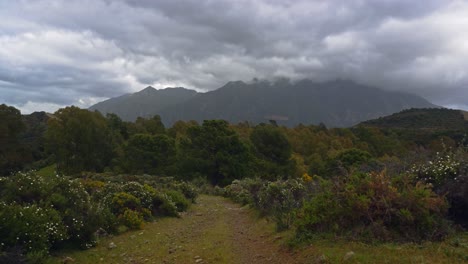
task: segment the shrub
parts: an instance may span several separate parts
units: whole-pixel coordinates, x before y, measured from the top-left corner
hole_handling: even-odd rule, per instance
[[[127,208],[124,211],[118,218],[120,223],[126,226],[131,229],[142,229],[144,220],[142,214],[138,212]]]
[[[461,162],[457,160],[453,152],[446,151],[442,152],[437,152],[434,159],[430,160],[425,163],[412,166],[411,172],[416,175],[417,179],[425,182],[430,183],[437,187],[451,180],[455,180],[461,168]]]
[[[111,209],[114,214],[119,215],[125,213],[123,212],[129,209],[132,210],[139,210],[141,207],[141,203],[139,199],[133,195],[125,192],[114,193],[111,205]]]
[[[175,189],[179,190],[185,197],[185,198],[189,200],[193,203],[195,203],[198,196],[198,191],[196,187],[192,184],[185,182],[180,182],[174,185]]]
[[[443,149],[441,152],[437,152],[433,158],[421,163],[414,165],[409,171],[415,175],[415,179],[433,185],[435,192],[440,194],[445,195],[450,205],[449,212],[450,219],[455,221],[458,224],[468,227],[468,153],[467,148],[461,145],[455,149],[445,147],[445,144],[442,144]]]
[[[35,205],[25,206],[17,204],[10,204],[0,203],[0,220],[2,224],[0,226],[0,234],[1,248],[9,250],[18,247],[23,251],[30,253],[35,252],[36,255],[41,255],[46,256],[53,244],[64,240],[68,238],[66,227],[63,223],[59,213],[53,209],[44,209]]]
[[[140,202],[142,207],[151,209],[152,203],[152,197],[156,191],[151,186],[147,185],[143,185],[137,182],[129,182],[127,183],[122,185],[122,190],[127,193],[132,195],[137,198]]]
[[[167,216],[179,216],[178,211],[178,209],[176,205],[172,200],[167,194],[156,194],[153,198],[153,213],[154,215]]]
[[[249,204],[253,203],[252,195],[248,189],[246,188],[247,186],[243,184],[245,182],[238,180],[234,180],[231,185],[224,187],[224,192],[223,192],[225,196],[230,198],[234,201],[243,205]]]
[[[270,182],[261,189],[255,202],[256,207],[263,213],[267,215],[271,215],[277,224],[277,229],[280,230],[288,229],[292,224],[295,218],[295,210],[301,207],[306,196],[306,189],[305,185],[297,180],[288,180],[286,181],[282,181]]]
[[[230,185],[225,187],[223,194],[235,201],[244,205],[249,204],[259,210],[264,216],[268,216],[273,218],[277,225],[278,230],[288,229],[291,226],[295,218],[295,211],[302,206],[303,202],[309,195],[313,193],[313,187],[314,183],[310,181],[301,181],[294,179],[290,179],[285,181],[281,180],[273,182],[266,182],[260,179],[247,179],[241,180],[236,180]]]
[[[181,192],[174,190],[170,190],[165,192],[166,194],[169,198],[175,205],[177,209],[178,212],[186,211],[189,205],[189,202]]]
[[[383,241],[392,240],[417,241],[428,239],[433,240],[441,239],[449,233],[448,224],[444,218],[447,208],[447,203],[444,198],[435,194],[426,184],[420,183],[415,184],[405,175],[393,179],[384,172],[378,173],[354,174],[349,177],[339,178],[332,180],[322,180],[320,192],[304,204],[298,215],[297,228],[297,237],[302,238],[325,233],[359,239],[370,240],[378,239]]]
[[[20,205],[25,206],[29,206],[34,205],[40,208],[47,209],[54,209],[58,214],[64,226],[66,226],[67,240],[84,247],[92,245],[94,240],[93,233],[100,227],[92,227],[87,224],[93,221],[90,214],[91,206],[90,197],[79,181],[56,175],[47,177],[38,175],[35,171],[30,172],[19,173],[7,179],[5,183],[5,189],[3,189],[1,195],[3,200],[7,202],[16,202]],[[61,243],[56,242],[53,246],[57,246]]]

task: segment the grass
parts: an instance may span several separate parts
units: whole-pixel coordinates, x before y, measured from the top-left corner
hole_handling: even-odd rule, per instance
[[[37,174],[44,177],[52,176],[56,174],[56,165],[54,164],[46,167],[42,168],[41,169],[37,171]]]
[[[427,263],[461,263],[468,262],[468,234],[464,233],[443,242],[428,242],[421,244],[392,244],[388,243],[371,245],[357,242],[326,240],[316,240],[309,245],[297,249],[305,263],[317,263],[319,258],[323,255],[326,260],[325,263],[343,263],[346,254],[351,251],[355,254],[345,263]],[[462,244],[453,244],[457,240],[465,241]]]

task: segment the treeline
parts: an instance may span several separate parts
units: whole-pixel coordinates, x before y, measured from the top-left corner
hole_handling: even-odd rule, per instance
[[[284,179],[301,176],[305,173],[329,177],[348,173],[358,166],[367,166],[369,170],[388,169],[403,170],[396,165],[417,158],[423,159],[446,147],[454,147],[463,137],[461,132],[434,132],[423,130],[394,130],[360,126],[352,128],[337,128],[329,129],[322,125],[300,125],[290,129],[273,123],[254,125],[245,122],[234,125],[221,120],[208,120],[200,124],[194,121],[179,121],[169,128],[164,127],[159,116],[147,119],[139,118],[134,122],[124,122],[117,115],[111,114],[104,116],[97,112],[93,112],[75,107],[62,108],[48,118],[46,125],[33,140],[41,143],[25,144],[25,134],[30,134],[18,110],[1,104],[0,108],[1,122],[0,136],[1,148],[0,175],[6,175],[22,169],[39,168],[48,163],[55,163],[59,172],[70,175],[86,172],[106,172],[174,176],[181,179],[189,180],[197,178],[204,178],[214,185],[229,185],[233,180],[248,177],[258,177],[269,180]]]

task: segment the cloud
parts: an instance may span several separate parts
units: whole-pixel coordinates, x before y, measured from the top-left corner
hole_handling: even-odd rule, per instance
[[[232,80],[270,79],[280,77],[288,77],[293,79],[310,78],[318,81],[339,78],[346,78],[386,89],[407,91],[421,95],[437,104],[466,106],[468,75],[468,37],[464,32],[468,25],[468,4],[464,1],[431,0],[425,1],[387,0],[378,1],[346,0],[313,1],[307,0],[211,1],[151,0],[38,0],[34,1],[0,1],[0,102],[17,106],[24,111],[32,111],[35,107],[49,110],[71,104],[86,107],[98,100],[140,90],[149,84],[161,89],[168,86],[182,86],[199,90],[212,90]]]

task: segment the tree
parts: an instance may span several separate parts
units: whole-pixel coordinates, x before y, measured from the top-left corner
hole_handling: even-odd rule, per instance
[[[0,107],[0,175],[7,175],[17,170],[21,169],[23,162],[23,153],[21,145],[19,141],[19,135],[25,128],[21,115],[20,111],[13,107],[2,104]]]
[[[57,169],[65,173],[77,173],[83,171],[95,171],[99,172],[109,165],[113,157],[111,134],[106,119],[98,112],[92,112],[72,106],[61,109],[54,113],[54,118],[49,119],[46,135],[48,149],[54,154],[57,164]]]
[[[165,127],[161,120],[160,115],[156,115],[151,118],[147,119],[140,117],[139,116],[135,122],[136,130],[137,133],[146,133],[155,135],[156,134],[164,134],[165,132]]]
[[[134,173],[144,173],[155,174],[170,175],[174,174],[174,168],[176,153],[174,140],[166,135],[159,135],[137,134],[130,138],[125,148],[125,158],[124,162],[126,165],[128,171]]]
[[[245,176],[249,173],[251,161],[251,156],[247,147],[239,138],[239,137],[233,130],[228,127],[228,123],[223,120],[205,120],[202,126],[193,126],[188,128],[187,132],[188,136],[180,144],[180,161],[181,165],[180,172],[187,178],[192,178],[198,175],[205,176],[214,185],[219,185],[223,186],[232,182],[232,180],[241,178]]]
[[[270,179],[274,179],[278,177],[286,178],[294,173],[295,167],[292,160],[291,161],[292,149],[288,140],[278,127],[271,125],[260,124],[254,128],[251,134],[250,139],[255,149],[257,156],[259,159],[257,163],[259,169],[258,174],[263,177],[266,177]]]

